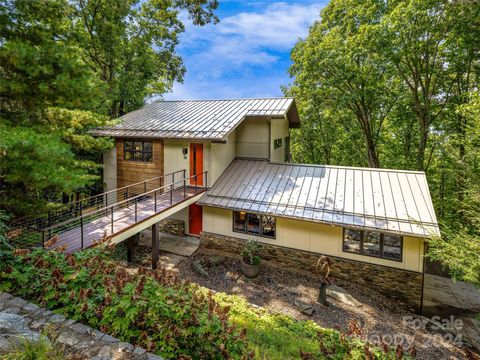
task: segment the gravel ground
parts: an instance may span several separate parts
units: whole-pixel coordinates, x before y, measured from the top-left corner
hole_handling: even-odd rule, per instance
[[[364,305],[360,307],[353,307],[329,298],[330,306],[325,308],[317,302],[318,290],[318,281],[312,281],[312,275],[289,268],[282,268],[274,264],[263,261],[260,276],[253,280],[245,278],[240,271],[240,259],[237,255],[218,251],[201,247],[191,258],[187,258],[174,268],[182,278],[188,279],[213,290],[242,296],[252,303],[274,312],[286,314],[296,319],[313,320],[321,326],[346,331],[350,320],[356,320],[361,326],[368,340],[376,342],[381,336],[386,343],[403,341],[405,350],[414,344],[417,359],[468,359],[461,347],[451,343],[444,335],[427,330],[422,326],[412,326],[403,321],[404,317],[412,318],[414,314],[396,307],[396,303],[377,293],[373,294],[360,286],[339,280],[334,280],[334,284],[346,289],[350,294]],[[301,314],[293,304],[293,300],[299,300],[312,306],[315,310],[313,317]],[[201,260],[204,268],[209,273],[208,277],[201,277],[192,270],[191,263],[196,260]],[[136,257],[138,262],[149,264],[149,250],[139,248]]]

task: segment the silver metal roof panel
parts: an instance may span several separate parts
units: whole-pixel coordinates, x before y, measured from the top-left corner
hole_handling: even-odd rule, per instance
[[[198,202],[203,205],[239,210],[257,212],[318,222],[378,230],[415,236],[428,237],[434,234],[440,234],[424,172],[363,168],[276,163],[259,160],[235,159],[213,186]]]
[[[220,100],[157,101],[147,105],[141,109],[133,111],[117,119],[119,124],[97,128],[90,132],[94,135],[101,136],[124,137],[159,138],[187,138],[221,140],[247,117],[252,116],[286,117],[294,102],[294,98],[280,98],[252,99]],[[291,119],[297,125],[298,115]]]

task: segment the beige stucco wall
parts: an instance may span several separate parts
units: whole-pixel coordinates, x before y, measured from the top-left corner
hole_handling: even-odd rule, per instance
[[[117,188],[117,169],[116,150],[116,146],[111,149],[103,154],[103,173],[104,191],[109,191]],[[111,196],[108,202],[111,203],[115,202],[115,198]]]
[[[424,242],[422,238],[404,237],[403,246],[403,257],[402,262],[393,261],[343,252],[342,248],[343,240],[343,229],[342,227],[285,218],[277,218],[276,229],[276,239],[272,239],[234,232],[233,233],[232,226],[233,217],[232,211],[223,209],[208,207],[204,207],[203,212],[203,231],[234,237],[245,239],[254,238],[260,242],[324,254],[374,264],[418,272],[422,272],[423,264],[423,246]]]
[[[235,158],[236,154],[236,131],[234,131],[226,137],[226,143],[212,143],[211,146],[211,160],[210,158],[211,167],[210,171],[208,175],[209,179],[209,187],[216,181],[231,162]]]
[[[270,123],[271,138],[270,145],[270,160],[273,162],[284,162],[285,158],[285,137],[289,137],[289,125],[288,121],[285,117],[284,119],[272,119]],[[280,138],[282,139],[282,146],[274,150],[274,140]]]
[[[270,128],[268,120],[265,118],[251,118],[243,121],[236,129],[236,155],[239,157],[259,158],[268,159],[269,155],[269,136]]]
[[[189,175],[190,167],[189,163],[190,149],[190,142],[186,140],[166,139],[164,141],[164,173],[168,174],[176,171],[185,169],[187,178]],[[211,145],[209,141],[205,141],[203,142],[199,141],[195,143],[203,143],[203,155],[204,161],[203,165],[204,171],[208,171],[210,176],[211,152]],[[182,150],[184,148],[188,148],[188,153],[185,159]],[[176,175],[176,181],[180,180],[183,177],[180,175]],[[168,177],[166,181],[171,181]]]

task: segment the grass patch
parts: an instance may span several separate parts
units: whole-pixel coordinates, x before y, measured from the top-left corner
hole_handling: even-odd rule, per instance
[[[65,360],[65,353],[60,349],[56,349],[54,345],[50,342],[48,338],[42,335],[38,341],[27,339],[22,340],[20,344],[16,348],[9,352],[5,354],[1,354],[0,357],[1,360]]]

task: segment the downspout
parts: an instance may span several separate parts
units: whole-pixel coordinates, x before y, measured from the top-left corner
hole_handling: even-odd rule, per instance
[[[272,132],[271,125],[271,119],[269,116],[267,119],[269,126],[268,144],[268,162],[271,162],[271,146],[272,148],[271,139],[271,130]]]
[[[426,242],[424,239],[423,246],[423,259],[422,278],[421,298],[420,309],[420,315],[424,316],[423,312],[424,296],[425,275],[426,261]]]

